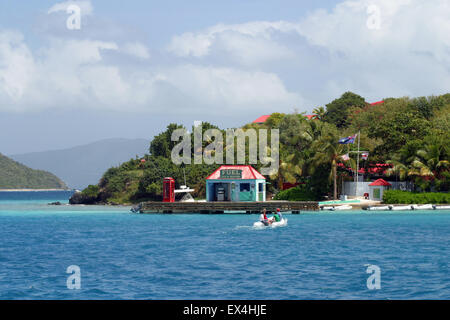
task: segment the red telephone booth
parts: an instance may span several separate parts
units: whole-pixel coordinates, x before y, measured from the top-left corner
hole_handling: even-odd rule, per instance
[[[175,187],[175,183],[174,179],[170,177],[166,177],[163,181],[163,202],[175,202],[175,191],[174,193]]]

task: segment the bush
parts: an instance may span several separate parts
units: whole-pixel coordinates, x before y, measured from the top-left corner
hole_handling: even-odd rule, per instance
[[[98,202],[100,193],[100,189],[99,186],[95,185],[90,185],[81,192],[75,192],[69,200],[70,205],[71,204],[94,204]]]
[[[316,195],[311,191],[305,185],[302,185],[292,188],[278,192],[273,200],[301,201],[312,201],[316,200]]]
[[[383,202],[389,204],[446,204],[450,203],[450,193],[426,193],[424,192],[420,193],[416,193],[404,191],[396,190],[386,190],[383,194]]]

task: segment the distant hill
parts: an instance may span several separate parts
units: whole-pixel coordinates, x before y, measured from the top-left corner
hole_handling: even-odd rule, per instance
[[[12,155],[10,157],[32,168],[46,170],[55,174],[63,180],[70,188],[83,189],[90,184],[97,184],[103,173],[109,168],[113,166],[117,166],[123,162],[144,154],[148,152],[149,140],[143,139],[131,139],[113,138],[67,149]]]
[[[0,155],[0,189],[66,189],[67,187],[63,181],[53,174],[42,170],[34,170],[11,159],[1,154]]]

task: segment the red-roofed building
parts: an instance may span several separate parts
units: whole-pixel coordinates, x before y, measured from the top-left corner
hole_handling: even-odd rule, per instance
[[[383,179],[380,178],[369,184],[369,197],[371,200],[375,200],[380,201],[383,199],[383,194],[384,190],[389,189],[392,185],[388,182]]]
[[[255,120],[254,119],[253,123],[260,124],[267,122],[265,121],[272,115],[264,115],[262,116],[261,116]]]
[[[206,197],[207,201],[232,201],[236,202],[243,201],[265,201],[266,197],[265,193],[266,189],[266,178],[250,165],[223,165],[206,178]]]
[[[368,185],[371,186],[386,186],[388,187],[393,186],[391,184],[383,179],[380,179],[382,178],[376,180],[370,184]]]
[[[382,104],[385,102],[383,101],[379,101],[377,102],[371,103],[370,105],[372,106]]]

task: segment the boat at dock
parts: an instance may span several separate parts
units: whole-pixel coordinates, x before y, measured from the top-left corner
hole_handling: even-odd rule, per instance
[[[426,204],[420,205],[415,204],[411,205],[396,205],[374,206],[366,208],[366,210],[371,211],[402,211],[421,210],[446,210],[450,209],[450,205],[438,205]]]
[[[328,211],[335,211],[348,210],[352,210],[353,208],[352,206],[348,205],[341,205],[339,206],[323,206],[322,205],[321,210]]]

